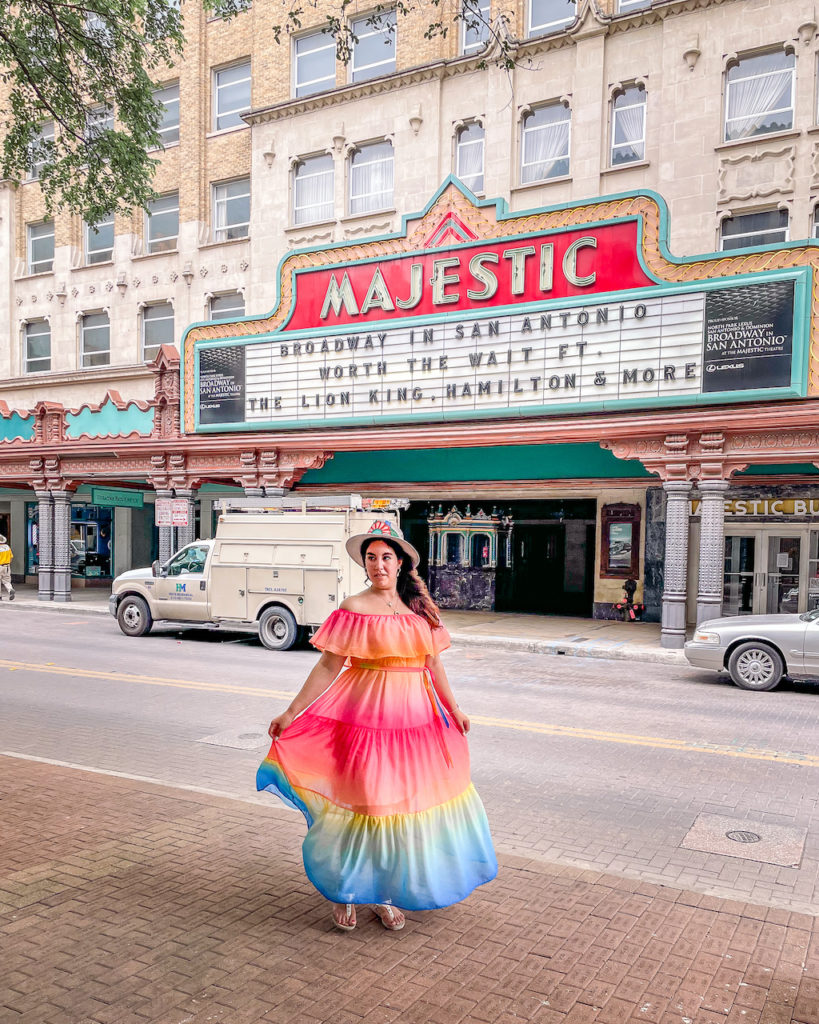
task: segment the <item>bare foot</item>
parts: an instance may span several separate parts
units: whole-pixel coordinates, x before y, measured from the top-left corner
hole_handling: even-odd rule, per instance
[[[340,929],[346,931],[350,931],[354,929],[356,925],[356,919],[355,906],[352,904],[333,903],[333,921],[335,926]]]
[[[379,918],[386,929],[396,931],[401,930],[405,924],[405,918],[402,912],[397,908],[390,905],[382,904],[378,904],[373,907],[376,914]]]

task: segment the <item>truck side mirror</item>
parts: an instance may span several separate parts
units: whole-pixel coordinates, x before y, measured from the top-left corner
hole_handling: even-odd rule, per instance
[[[158,559],[153,561],[151,568],[153,577],[159,577],[161,574],[161,567]]]

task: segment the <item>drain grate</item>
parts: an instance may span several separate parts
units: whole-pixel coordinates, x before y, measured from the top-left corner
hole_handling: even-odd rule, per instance
[[[748,844],[760,842],[762,837],[754,832],[738,830],[733,830],[725,833],[727,838],[735,842]]]

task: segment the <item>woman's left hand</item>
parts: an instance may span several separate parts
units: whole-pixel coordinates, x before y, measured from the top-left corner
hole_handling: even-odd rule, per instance
[[[470,721],[467,715],[458,708],[450,710],[451,719],[452,718],[461,732],[464,735],[470,731]]]

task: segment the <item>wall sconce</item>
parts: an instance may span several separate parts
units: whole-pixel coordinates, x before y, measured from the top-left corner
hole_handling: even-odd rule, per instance
[[[265,161],[267,167],[270,168],[274,162],[275,156],[275,152],[272,146],[271,146],[262,153],[263,158]]]
[[[59,286],[55,292],[56,297],[59,299],[61,305],[64,305],[67,296],[67,292],[65,282],[59,284]]]
[[[182,271],[182,276],[187,286],[190,287],[194,274],[191,262],[186,262]]]
[[[125,273],[123,272],[118,275],[116,283],[116,286],[119,291],[120,295],[124,295],[124,293],[128,286]]]
[[[416,105],[411,112],[409,118],[409,123],[413,133],[417,135],[423,122],[423,119],[420,105]]]
[[[701,54],[701,51],[698,44],[698,36],[695,36],[688,44],[686,48],[683,52],[683,58],[688,67],[689,71],[693,72],[695,66]]]

